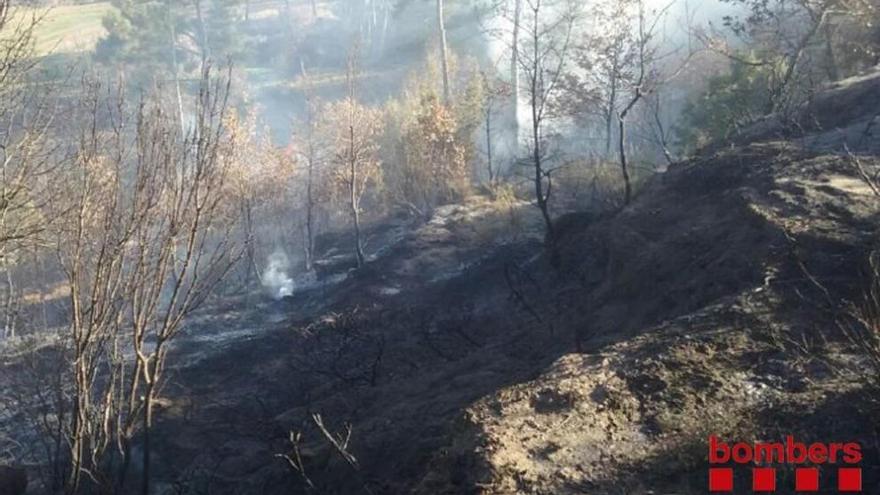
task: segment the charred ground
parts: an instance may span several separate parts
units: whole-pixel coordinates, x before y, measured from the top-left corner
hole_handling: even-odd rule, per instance
[[[861,379],[863,358],[850,347],[841,330],[841,307],[862,297],[865,262],[876,240],[878,201],[853,164],[874,172],[880,165],[875,155],[820,151],[797,141],[766,139],[681,162],[649,182],[630,207],[616,212],[571,214],[559,220],[554,264],[542,245],[537,214],[525,204],[504,209],[483,198],[440,209],[431,221],[411,232],[382,227],[382,248],[364,269],[349,274],[344,282],[304,290],[285,302],[235,303],[223,318],[210,317],[199,323],[199,331],[220,332],[241,326],[260,329],[181,369],[170,390],[159,457],[167,484],[214,493],[275,493],[285,490],[336,493],[615,493],[703,493],[706,485],[705,440],[710,433],[736,438],[775,438],[792,433],[806,440],[876,438],[876,405]],[[316,427],[313,414],[319,414],[330,433],[351,431],[348,449],[358,462],[346,462]],[[866,490],[877,487],[877,444],[865,444]],[[300,432],[298,449],[305,473],[295,472],[279,454],[291,454],[290,432]],[[517,217],[525,229],[500,228]]]

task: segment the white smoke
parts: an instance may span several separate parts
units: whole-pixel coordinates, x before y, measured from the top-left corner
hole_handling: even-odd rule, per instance
[[[270,255],[267,261],[268,265],[262,276],[262,284],[269,292],[272,297],[276,299],[281,299],[292,295],[294,290],[294,284],[293,279],[286,273],[290,266],[289,260],[285,253],[279,249]]]

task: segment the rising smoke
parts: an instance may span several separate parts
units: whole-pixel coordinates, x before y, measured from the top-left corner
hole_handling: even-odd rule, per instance
[[[278,249],[268,257],[267,266],[262,276],[262,285],[274,299],[278,300],[293,295],[294,287],[293,279],[289,276],[287,272],[290,267],[290,263],[288,257],[282,250]]]

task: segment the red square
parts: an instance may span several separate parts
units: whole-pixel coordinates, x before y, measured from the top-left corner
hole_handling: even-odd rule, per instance
[[[733,468],[709,468],[709,492],[733,492]]]
[[[818,492],[819,488],[819,472],[818,468],[798,468],[796,471],[796,491],[801,492]]]
[[[774,492],[776,489],[776,470],[772,468],[755,468],[752,470],[753,480],[753,491],[758,492]]]
[[[843,492],[862,492],[862,487],[861,468],[838,468],[838,491]]]

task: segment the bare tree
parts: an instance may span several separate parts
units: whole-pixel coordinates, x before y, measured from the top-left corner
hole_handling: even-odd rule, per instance
[[[307,94],[306,111],[305,116],[300,126],[303,131],[293,137],[301,159],[305,165],[304,189],[303,193],[304,223],[304,238],[303,242],[305,258],[305,270],[312,271],[315,254],[315,238],[317,234],[317,216],[320,199],[321,166],[324,159],[323,152],[324,147],[320,139],[319,116],[320,103],[310,90]]]
[[[318,162],[318,155],[316,143],[314,105],[312,101],[308,101],[309,108],[307,112],[306,163],[305,220],[305,267],[307,271],[311,271],[315,253],[315,211],[316,207],[315,190],[315,185]]]
[[[583,35],[574,48],[573,60],[576,69],[568,72],[564,80],[565,94],[562,106],[571,114],[579,119],[593,120],[598,115],[604,127],[604,153],[607,158],[611,156],[618,110],[626,82],[631,76],[632,63],[635,56],[635,46],[633,30],[635,0],[597,2],[591,6],[590,16],[593,21],[592,29]]]
[[[657,90],[651,99],[651,116],[653,121],[650,126],[655,137],[657,144],[660,148],[666,161],[670,165],[675,162],[669,142],[669,131],[668,126],[664,123],[663,100],[663,91]]]
[[[35,84],[31,79],[31,74],[38,65],[32,51],[35,30],[43,19],[43,13],[19,14],[11,23],[11,2],[0,0],[0,270],[3,281],[0,285],[1,337],[10,337],[16,334],[20,319],[21,294],[13,274],[28,255],[44,244],[47,230],[54,219],[41,215],[41,208],[51,197],[45,193],[56,162],[54,141],[50,135],[55,115],[55,104],[51,95],[57,84]]]
[[[335,179],[338,186],[344,193],[354,230],[354,246],[358,266],[365,264],[361,228],[361,204],[369,185],[377,180],[380,169],[377,140],[381,130],[381,113],[376,110],[360,104],[357,100],[357,80],[359,76],[357,43],[348,56],[346,80],[349,93],[345,99],[331,104],[326,108],[324,125],[330,132],[335,150],[333,160],[337,167]]]
[[[628,158],[626,150],[627,140],[627,119],[630,113],[648,92],[649,72],[656,52],[651,44],[656,24],[659,20],[659,16],[655,18],[653,23],[649,25],[646,16],[644,1],[638,0],[637,32],[635,40],[636,59],[634,63],[636,75],[631,85],[631,93],[629,99],[618,113],[618,148],[621,171],[624,182],[624,205],[630,205],[632,195],[632,189]]]
[[[129,397],[143,397],[143,404],[134,407],[141,410],[143,455],[142,494],[148,495],[150,478],[151,433],[154,413],[153,404],[159,395],[163,372],[167,365],[169,344],[179,333],[182,321],[206,299],[240,256],[240,250],[230,235],[231,223],[225,216],[222,191],[230,160],[220,152],[224,136],[223,118],[226,112],[229,78],[212,80],[210,67],[206,66],[196,106],[195,130],[186,137],[171,133],[161,107],[152,110],[153,120],[141,121],[138,153],[146,159],[144,165],[155,167],[157,178],[144,177],[145,181],[161,181],[162,188],[155,204],[148,199],[134,209],[145,213],[151,208],[160,207],[159,218],[146,213],[146,223],[135,229],[132,270],[126,285],[126,296],[129,300],[130,328],[136,359]],[[155,186],[147,182],[145,190]]]
[[[43,19],[39,14],[23,15],[14,25],[10,23],[11,5],[10,0],[0,0],[0,259],[14,264],[17,250],[39,241],[39,237],[47,228],[48,220],[41,215],[40,206],[46,201],[45,186],[54,167],[54,152],[48,133],[54,121],[55,106],[49,96],[53,88],[29,83],[28,79],[36,64],[32,51],[35,30]]]
[[[548,204],[552,194],[552,168],[548,167],[549,156],[545,133],[553,102],[560,88],[560,82],[569,57],[572,34],[576,18],[576,5],[570,2],[554,2],[550,0],[525,0],[524,30],[526,37],[519,45],[518,59],[526,84],[524,89],[529,102],[531,117],[531,126],[529,139],[530,157],[536,204],[541,212],[549,239],[554,237],[553,223]]]
[[[59,191],[71,204],[62,206],[66,226],[58,233],[58,251],[70,291],[70,330],[72,353],[73,410],[66,434],[69,446],[70,472],[65,491],[75,494],[82,489],[85,476],[97,486],[116,486],[122,492],[131,458],[131,446],[138,434],[143,451],[141,493],[149,494],[151,445],[155,401],[159,397],[171,341],[179,334],[183,320],[206,299],[240,256],[240,249],[230,233],[236,217],[224,204],[222,193],[230,158],[220,148],[226,138],[224,123],[229,79],[214,79],[206,66],[196,106],[194,131],[182,136],[176,121],[160,104],[145,101],[133,115],[127,109],[121,91],[108,102],[99,83],[90,84],[84,103],[86,115],[75,159],[67,171],[67,190]],[[103,470],[105,456],[111,443],[117,443],[124,458],[116,480]]]
[[[661,9],[648,12],[644,0],[637,0],[636,34],[634,38],[634,47],[635,55],[631,69],[635,76],[628,83],[629,94],[617,116],[618,124],[618,148],[621,171],[624,182],[624,205],[629,205],[632,198],[632,187],[627,146],[628,138],[627,131],[628,118],[637,105],[657,88],[678,76],[685,68],[692,54],[688,53],[684,60],[672,70],[662,71],[657,67],[658,62],[669,58],[670,54],[661,54],[656,39],[658,27],[668,11],[675,4],[674,0]]]
[[[114,391],[119,376],[112,372],[107,378],[109,385],[101,392],[96,391],[100,373],[111,367],[110,349],[117,339],[124,316],[120,303],[125,269],[124,248],[131,237],[133,228],[123,215],[117,214],[122,198],[117,190],[122,184],[124,159],[129,149],[124,130],[130,122],[123,118],[126,114],[121,93],[103,101],[105,89],[98,82],[86,82],[81,101],[83,116],[74,158],[62,171],[66,178],[55,195],[68,203],[57,202],[51,206],[60,210],[50,212],[66,218],[56,234],[58,253],[69,288],[70,312],[69,330],[72,364],[68,380],[72,383],[72,404],[65,435],[68,447],[69,469],[66,479],[65,492],[71,494],[79,492],[84,484],[83,476],[88,476],[96,485],[109,482],[98,473],[101,460],[112,441],[113,431],[107,422],[115,414]],[[111,115],[112,126],[102,131],[99,123]]]

